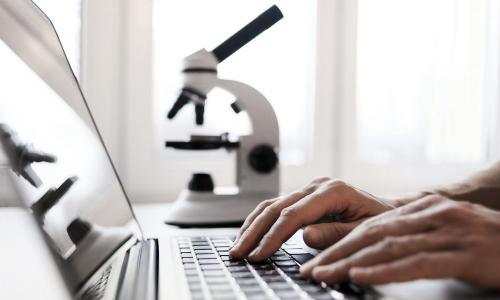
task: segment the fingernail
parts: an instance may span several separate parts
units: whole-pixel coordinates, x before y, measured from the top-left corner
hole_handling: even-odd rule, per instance
[[[261,251],[260,247],[259,247],[255,249],[249,254],[248,259],[252,261],[254,261],[258,259]]]
[[[228,253],[230,258],[235,258],[237,255],[237,253],[239,249],[238,245],[236,245],[229,249],[229,253]]]

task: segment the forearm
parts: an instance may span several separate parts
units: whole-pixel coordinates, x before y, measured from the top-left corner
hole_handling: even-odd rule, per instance
[[[431,194],[438,194],[448,198],[460,201],[468,201],[486,206],[493,209],[500,210],[500,161],[491,166],[458,183],[440,187],[423,192],[418,193],[414,195],[395,199],[393,202],[395,206],[401,206]]]

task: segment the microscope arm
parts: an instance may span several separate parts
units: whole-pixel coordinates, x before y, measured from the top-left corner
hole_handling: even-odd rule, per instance
[[[259,138],[263,143],[267,143],[275,147],[279,147],[279,127],[277,118],[272,106],[267,100],[264,95],[254,88],[244,83],[238,81],[218,79],[216,83],[216,86],[227,91],[236,97],[237,107],[242,111],[246,111],[251,123],[251,127],[253,131],[252,135]]]

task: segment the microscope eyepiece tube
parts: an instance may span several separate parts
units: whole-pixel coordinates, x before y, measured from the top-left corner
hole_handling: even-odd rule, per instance
[[[280,9],[275,5],[274,5],[268,9],[225,41],[214,49],[212,52],[219,62],[223,61],[260,34],[272,26],[284,17]]]

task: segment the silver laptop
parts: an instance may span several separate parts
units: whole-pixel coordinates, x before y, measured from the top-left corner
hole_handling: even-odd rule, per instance
[[[13,182],[25,206],[34,218],[72,297],[76,299],[380,299],[385,297],[373,289],[348,283],[329,286],[300,278],[299,266],[313,257],[314,251],[305,247],[300,239],[295,237],[283,244],[282,248],[264,262],[252,263],[245,260],[230,261],[228,253],[237,228],[201,229],[177,229],[166,226],[146,235],[142,231],[76,80],[51,22],[32,2],[24,0],[0,0],[0,95],[0,147],[11,162]]]

